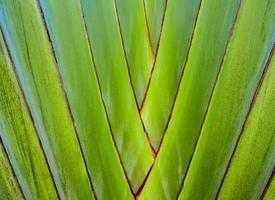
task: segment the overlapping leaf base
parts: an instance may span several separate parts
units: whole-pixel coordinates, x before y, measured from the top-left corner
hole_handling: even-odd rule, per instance
[[[260,199],[275,200],[274,177],[275,159],[275,0],[269,0],[75,0],[0,0],[0,199],[76,199],[80,200],[95,199],[130,199],[152,200],[181,199],[185,200],[212,199]]]

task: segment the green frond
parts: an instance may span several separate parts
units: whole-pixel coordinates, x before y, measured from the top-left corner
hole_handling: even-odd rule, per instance
[[[113,200],[202,200],[212,200],[216,199],[239,200],[275,199],[274,179],[275,159],[275,0],[0,0],[0,199],[17,200],[56,200],[87,200],[92,199]]]

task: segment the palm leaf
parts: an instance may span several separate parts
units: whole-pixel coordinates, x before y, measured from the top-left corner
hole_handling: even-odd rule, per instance
[[[254,103],[253,107],[245,125],[237,147],[222,185],[219,195],[219,199],[259,199],[274,167],[275,163],[274,150],[275,152],[275,141],[274,132],[275,128],[273,123],[275,106],[275,56],[273,54],[268,68],[264,77],[263,83],[261,85]]]
[[[41,16],[37,2],[32,0],[22,1],[18,0],[14,1],[5,1],[1,0],[1,5],[5,6],[1,13],[1,26],[13,59],[15,64],[15,69],[18,76],[28,104],[44,149],[48,159],[49,165],[56,183],[59,194],[62,198],[76,197],[82,199],[91,198],[93,195],[91,187],[76,135],[75,134],[74,128],[60,81],[46,32]]]
[[[122,162],[134,192],[136,192],[142,183],[153,161],[153,155],[139,116],[138,108],[131,85],[121,39],[114,1],[110,0],[105,1],[97,0],[92,1],[86,0],[82,1],[84,15],[91,47],[94,58],[95,67],[98,75],[99,82],[110,123],[114,136],[118,151],[120,154]],[[108,55],[108,59],[106,59],[106,55]]]
[[[157,52],[156,59],[149,87],[142,106],[141,111],[142,118],[147,132],[155,150],[158,150],[173,104],[177,91],[178,85],[183,71],[185,60],[186,62],[189,47],[191,42],[192,35],[200,3],[200,0],[168,0],[167,4],[167,8],[163,24],[163,28],[158,51]]]
[[[275,2],[271,0],[89,0],[0,0],[0,199],[121,199],[125,200],[138,199],[159,200],[172,199],[233,199],[274,199],[275,135],[274,115],[275,109],[275,59],[274,55],[275,41]]]
[[[9,155],[12,164],[24,194],[27,198],[58,199],[53,181],[47,165],[43,150],[40,146],[36,131],[34,126],[23,96],[14,73],[12,64],[1,33],[0,38],[1,41],[0,46],[0,76],[2,81],[0,83],[0,96],[2,97],[0,100],[0,119],[1,117],[0,129],[1,137]]]
[[[149,199],[154,198],[160,199],[164,198],[175,199],[180,189],[196,144],[196,143],[204,118],[215,82],[218,73],[223,59],[224,53],[232,31],[234,22],[239,6],[239,1],[206,1],[202,3],[189,56],[181,82],[178,94],[170,122],[163,141],[155,164],[142,193],[142,197]],[[206,33],[209,25],[213,31]],[[172,187],[165,187],[165,183],[170,183],[166,186],[174,186]],[[173,170],[176,165],[178,170]],[[169,157],[170,162],[166,162]],[[208,40],[203,39],[206,36]]]
[[[122,168],[112,139],[108,122],[105,113],[104,107],[101,101],[101,98],[88,41],[84,23],[82,21],[81,7],[78,1],[63,2],[51,1],[45,1],[41,0],[41,5],[47,24],[53,46],[56,56],[61,75],[72,113],[77,134],[78,134],[83,152],[96,194],[99,198],[106,199],[110,199],[115,196],[121,198],[131,198],[132,195]],[[91,112],[86,112],[87,108],[91,108]],[[109,166],[113,166],[110,170]]]
[[[244,1],[241,6],[239,16],[235,26],[235,30],[229,45],[213,94],[200,135],[184,184],[179,199],[194,198],[206,198],[210,199],[214,198],[217,193],[218,189],[237,140],[239,136],[244,122],[249,110],[253,96],[259,84],[263,72],[266,68],[268,58],[274,42],[275,36],[273,27],[275,21],[270,17],[275,15],[275,6],[269,6],[270,1],[264,1],[255,0],[251,1]],[[248,42],[253,40],[253,44]],[[199,183],[200,187],[196,187]]]

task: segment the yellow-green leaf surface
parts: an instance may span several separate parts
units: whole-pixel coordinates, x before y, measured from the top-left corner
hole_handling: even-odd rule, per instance
[[[1,0],[1,12],[0,21],[6,41],[15,65],[16,72],[18,76],[38,132],[43,147],[58,190],[59,196],[63,199],[93,199],[93,194],[87,171],[81,152],[64,94],[62,88],[53,56],[39,8],[36,0],[29,0],[23,1],[19,0],[9,1]]]
[[[216,196],[230,158],[251,104],[251,102],[259,83],[264,70],[275,39],[275,32],[274,28],[275,24],[274,18],[275,10],[275,2],[271,0],[243,0],[239,13],[234,32],[227,51],[214,91],[198,143],[195,150],[179,199],[212,199]]]
[[[138,111],[137,105],[135,101],[134,94],[131,85],[121,39],[114,1],[112,0],[81,0],[82,4],[83,10],[91,45],[96,71],[98,75],[99,83],[110,122],[117,148],[127,175],[130,181],[133,191],[136,192],[143,181],[153,161],[153,154],[152,154],[149,142],[146,137]]]
[[[47,0],[40,0],[42,9],[44,14],[57,59],[58,66],[60,70],[65,89],[72,112],[77,132],[79,136],[85,159],[90,173],[96,196],[100,199],[131,199],[132,195],[117,154],[108,123],[105,111],[102,103],[93,63],[81,10],[80,3],[78,0],[63,1]]]
[[[29,199],[57,199],[57,195],[51,175],[47,166],[43,151],[40,145],[30,116],[23,97],[15,75],[13,69],[12,64],[10,59],[1,34],[0,37],[0,134],[8,153],[16,175],[23,191],[25,197]]]
[[[264,197],[263,195],[263,200],[274,200],[275,196],[275,168],[273,169],[273,173],[272,175],[270,184],[265,192]]]
[[[147,94],[145,98],[143,106],[141,109],[141,113],[145,128],[149,135],[150,140],[155,150],[158,150],[160,142],[162,137],[170,114],[177,91],[177,90],[187,56],[198,11],[200,2],[200,0],[168,0],[166,13],[163,26],[162,34],[157,55],[155,64]]]
[[[150,175],[141,195],[141,199],[175,199],[179,191],[196,143],[207,108],[215,82],[230,36],[239,6],[240,1],[236,0],[228,0],[224,1],[216,0],[204,0],[202,3],[189,56],[180,86],[179,92],[168,128],[158,155],[157,159]]]
[[[224,180],[219,194],[218,199],[259,199],[264,188],[269,179],[271,173],[275,165],[275,126],[274,122],[275,116],[275,55],[273,57],[258,94],[254,105],[246,123],[235,152]]]
[[[21,192],[18,184],[16,179],[15,178],[10,164],[3,146],[1,141],[0,146],[0,199],[7,200],[22,200],[24,199]]]
[[[146,200],[200,200],[223,199],[242,200],[275,199],[274,188],[275,146],[275,55],[275,0],[0,0],[0,200],[35,199],[87,200],[98,199],[131,200],[135,199]]]
[[[128,63],[129,67],[130,75],[133,86],[138,104],[140,106],[144,98],[148,82],[151,75],[151,69],[153,65],[154,57],[152,49],[150,45],[149,36],[146,23],[146,17],[143,2],[143,0],[115,0],[116,6],[117,7],[118,21],[120,26],[122,38],[124,49]]]
[[[150,35],[150,39],[154,53],[156,53],[158,44],[159,41],[162,28],[163,21],[164,19],[167,2],[167,0],[143,0],[145,8],[147,20],[148,30]]]

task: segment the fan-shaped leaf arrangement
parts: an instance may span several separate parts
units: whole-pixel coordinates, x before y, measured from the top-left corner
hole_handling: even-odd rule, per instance
[[[275,0],[81,0],[0,0],[0,142],[0,199],[75,199],[79,200],[98,199],[133,199],[150,200],[181,199],[185,200],[218,199],[246,200],[255,199],[274,200],[275,196],[274,178],[275,154]]]

